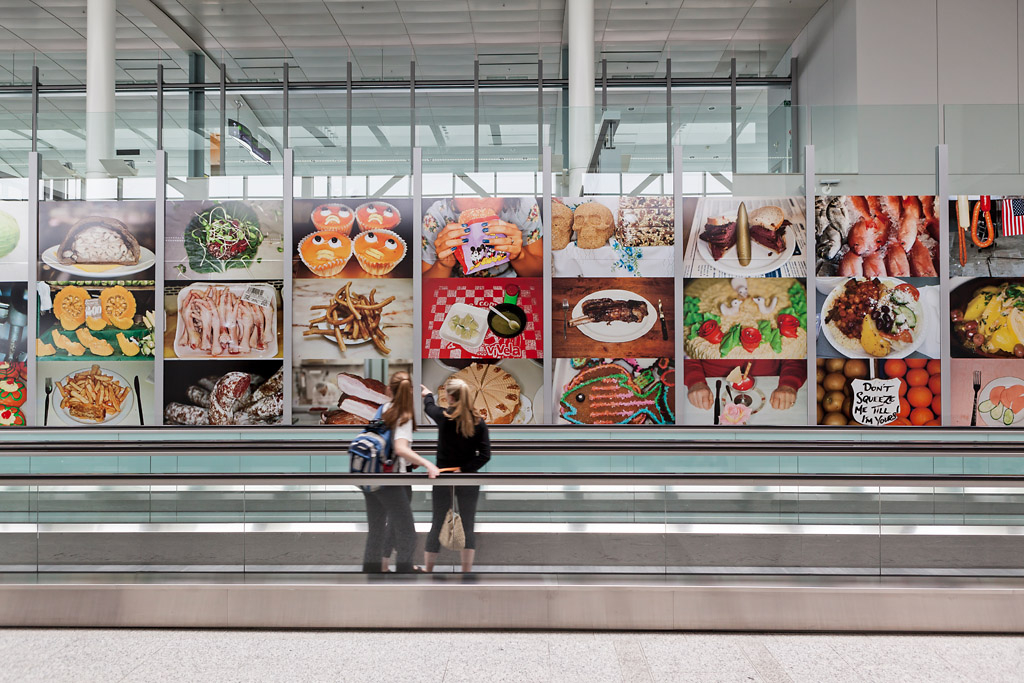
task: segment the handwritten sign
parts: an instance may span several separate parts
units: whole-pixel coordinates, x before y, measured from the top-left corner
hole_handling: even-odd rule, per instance
[[[897,419],[899,408],[899,379],[881,379],[867,380],[853,379],[852,384],[853,393],[852,416],[857,423],[869,426],[886,425]]]

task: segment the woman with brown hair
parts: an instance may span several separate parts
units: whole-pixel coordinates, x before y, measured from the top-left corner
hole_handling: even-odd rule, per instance
[[[475,394],[462,379],[448,379],[444,389],[447,395],[448,408],[444,409],[437,405],[429,389],[421,385],[425,413],[438,424],[437,464],[441,468],[455,468],[457,472],[475,473],[490,460],[490,444],[487,424],[474,411]],[[464,573],[472,571],[475,553],[475,540],[474,525],[480,486],[435,486],[432,495],[432,525],[425,543],[425,563],[427,572],[432,572],[440,547],[440,532],[448,511],[452,506],[452,492],[457,502],[465,536],[465,547],[461,552],[461,568]]]
[[[410,502],[411,487],[383,485],[374,491],[364,491],[367,509],[368,530],[362,571],[369,573],[378,573],[382,571],[381,561],[388,528],[392,530],[397,551],[396,571],[406,573],[417,571],[412,562],[416,541],[414,520]],[[411,447],[415,425],[411,376],[405,372],[395,372],[389,382],[388,391],[391,401],[383,405],[382,418],[391,433],[392,455],[395,463],[393,471],[399,473],[407,472],[410,465],[424,467],[432,480],[439,474],[437,466],[416,453]]]

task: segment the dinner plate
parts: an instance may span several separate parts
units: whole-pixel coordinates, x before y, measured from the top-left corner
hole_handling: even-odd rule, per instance
[[[57,257],[58,244],[43,251],[42,260],[44,264],[56,270],[80,277],[96,279],[110,279],[123,277],[145,271],[155,265],[155,253],[146,247],[140,247],[140,258],[138,263],[134,265],[120,265],[110,269],[99,272],[86,271],[75,265],[68,265],[60,263]]]
[[[731,247],[718,261],[714,260],[707,242],[698,238],[697,251],[706,262],[724,273],[741,276],[754,276],[763,275],[779,268],[789,261],[795,252],[796,239],[791,225],[785,234],[786,244],[786,249],[780,253],[769,249],[751,239],[751,260],[747,266],[742,266],[738,259],[738,250],[736,246]]]
[[[831,308],[833,303],[849,280],[855,278],[844,278],[836,285],[823,302],[820,313],[820,328],[822,333],[835,350],[847,358],[873,359],[878,358],[904,358],[915,352],[925,340],[928,323],[924,308],[919,301],[913,303],[914,312],[918,319],[918,325],[914,333],[913,343],[901,350],[892,352],[884,356],[874,356],[868,353],[862,348],[856,351],[851,350],[842,344],[835,338],[829,325],[825,323],[826,314]],[[902,280],[891,278],[879,278],[884,285],[893,286],[903,284]]]
[[[998,386],[1015,386],[1024,385],[1024,379],[1017,377],[1001,377],[990,382],[984,387],[978,397],[978,402],[979,406],[985,401],[987,401],[992,389]],[[978,417],[980,424],[991,427],[1009,427],[1018,426],[1024,419],[1024,409],[1017,412],[1014,416],[1014,420],[1008,426],[1001,420],[996,420],[992,418],[989,412],[984,412],[978,411]]]
[[[275,358],[278,351],[276,295],[272,285],[261,283],[229,284],[197,283],[183,288],[178,294],[177,301],[178,311],[175,328],[170,332],[174,341],[173,346],[175,354],[178,358],[209,358],[221,360],[240,358]],[[200,351],[179,343],[177,334],[178,326],[182,324],[181,310],[187,294],[196,289],[205,289],[211,287],[218,287],[227,288],[240,298],[250,287],[260,290],[271,302],[272,341],[263,351],[252,351],[248,353],[213,355]]]
[[[571,319],[583,317],[582,307],[584,302],[594,299],[605,298],[620,300],[640,300],[646,304],[648,312],[642,321],[637,323],[630,323],[621,321],[586,323],[576,326],[579,331],[595,341],[610,343],[620,343],[632,341],[643,337],[658,321],[657,309],[647,299],[637,294],[624,290],[612,289],[594,292],[580,299],[572,310]]]
[[[131,384],[122,376],[117,373],[101,366],[101,373],[110,376],[123,387],[129,387],[128,393],[121,405],[121,409],[117,414],[111,415],[101,422],[86,419],[82,419],[72,416],[68,410],[62,406],[62,398],[59,391],[55,386],[51,399],[52,405],[59,416],[69,424],[75,423],[88,426],[108,426],[117,424],[123,421],[133,408],[134,402],[137,398]],[[88,370],[81,368],[70,373],[59,380],[62,384],[70,378]]]

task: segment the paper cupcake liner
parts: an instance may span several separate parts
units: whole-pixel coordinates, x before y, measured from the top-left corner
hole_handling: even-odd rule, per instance
[[[353,251],[361,267],[370,275],[384,275],[390,272],[408,256],[408,247],[404,239],[396,233],[390,230],[378,229],[374,229],[366,232],[371,232],[393,238],[403,246],[403,252],[402,257],[391,263],[370,262],[355,250],[355,240],[353,240]]]

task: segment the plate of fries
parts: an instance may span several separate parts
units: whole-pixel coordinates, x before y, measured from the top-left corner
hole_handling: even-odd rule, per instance
[[[309,329],[303,331],[303,336],[321,336],[337,345],[340,352],[344,353],[348,345],[371,343],[383,355],[389,355],[391,351],[387,344],[389,337],[381,328],[383,309],[395,300],[394,295],[380,301],[376,300],[376,288],[372,289],[368,295],[352,292],[352,282],[348,282],[334,294],[329,303],[310,307],[312,314],[309,324]]]
[[[121,420],[129,413],[133,403],[133,392],[128,381],[116,373],[109,370],[102,369],[97,365],[92,365],[91,369],[72,372],[56,383],[55,403],[58,412],[65,421],[86,425],[112,424]]]

